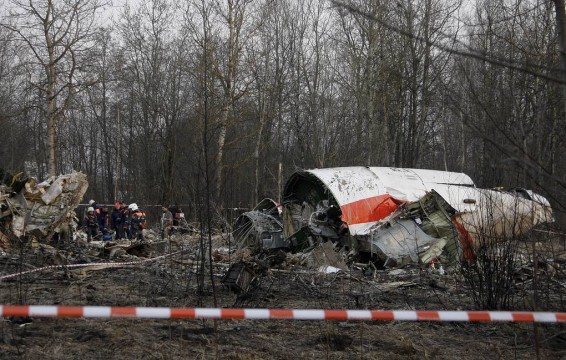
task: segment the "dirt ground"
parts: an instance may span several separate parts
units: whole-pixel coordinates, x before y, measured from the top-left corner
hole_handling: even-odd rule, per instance
[[[34,318],[30,319],[3,319],[0,326],[0,358],[9,359],[314,359],[566,359],[566,324],[398,322],[374,321],[207,320],[72,319]],[[182,239],[182,253],[149,262],[113,268],[89,268],[69,270],[48,270],[0,281],[0,303],[5,304],[149,306],[169,307],[217,307],[418,310],[475,310],[469,287],[458,272],[441,274],[427,267],[418,266],[370,271],[354,267],[349,271],[327,274],[294,263],[290,254],[275,266],[256,268],[256,277],[247,292],[237,294],[222,284],[228,263],[238,261],[236,256],[214,251],[213,284],[209,273],[200,281],[197,257],[200,238],[187,236]],[[164,254],[173,250],[156,241],[110,257],[109,251],[73,244],[54,252],[53,248],[41,247],[6,254],[0,257],[0,275],[62,262],[70,263],[120,261],[135,261]],[[566,279],[563,269],[566,264],[564,247],[553,253],[554,271],[528,264],[522,267],[513,294],[514,310],[533,310],[534,303],[540,311],[565,311]],[[212,248],[227,247],[226,237],[216,237]]]

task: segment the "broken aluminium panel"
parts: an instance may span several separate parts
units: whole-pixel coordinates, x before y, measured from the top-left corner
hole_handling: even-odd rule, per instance
[[[298,172],[292,175],[285,187],[283,216],[286,234],[302,231],[311,224],[309,210],[318,208],[326,203],[341,207],[341,219],[348,227],[348,237],[341,237],[340,241],[357,252],[373,254],[387,263],[403,264],[410,261],[428,262],[438,256],[444,249],[451,261],[464,257],[472,256],[479,235],[493,226],[502,240],[526,231],[540,223],[552,221],[552,209],[544,197],[528,191],[516,192],[506,192],[476,188],[472,180],[466,174],[431,170],[378,167],[346,167],[342,168],[316,169]]]
[[[288,247],[288,243],[283,236],[283,226],[281,222],[280,212],[281,206],[276,202],[270,199],[264,199],[251,211],[244,213],[237,218],[234,226],[233,235],[239,247],[248,247],[259,250],[259,249],[284,248]]]
[[[85,174],[78,172],[56,177],[52,177],[38,184],[35,178],[28,178],[23,180],[15,181],[0,186],[0,204],[2,208],[0,219],[3,225],[2,230],[6,236],[15,236],[30,235],[40,238],[48,237],[55,232],[61,230],[73,220],[74,210],[81,200],[88,187],[88,182]]]
[[[456,184],[463,187],[473,186],[471,179],[463,174],[426,170],[386,168],[349,167],[345,168],[315,169],[293,174],[285,186],[285,206],[283,215],[286,233],[305,232],[305,228],[312,228],[308,209],[321,208],[328,204],[341,207],[343,227],[348,229],[347,233],[336,233],[337,241],[356,255],[365,254],[378,258],[386,265],[390,266],[422,261],[429,259],[430,255],[420,260],[419,253],[424,253],[431,248],[443,248],[447,240],[442,240],[443,246],[438,246],[442,243],[434,232],[424,232],[416,221],[435,224],[424,213],[419,216],[413,215],[416,220],[411,219],[403,212],[402,205],[417,202],[428,194],[433,187],[440,185],[441,190],[450,197],[456,199],[458,194],[450,194],[448,187]],[[448,224],[453,229],[448,213],[456,212],[449,204],[442,200],[443,211],[439,211],[438,226]],[[443,199],[436,191],[433,200]],[[298,204],[302,210],[299,215]],[[431,201],[434,205],[439,201]],[[430,208],[428,213],[434,212]]]
[[[478,240],[478,236],[489,227],[495,227],[503,239],[528,230],[540,223],[552,221],[552,210],[545,198],[527,190],[509,192],[481,189],[477,189],[470,177],[462,173],[417,169],[378,167],[345,167],[298,171],[289,178],[284,189],[283,210],[281,214],[282,238],[278,222],[268,229],[266,217],[263,210],[244,214],[250,229],[256,225],[255,237],[261,239],[255,243],[268,248],[282,247],[298,251],[329,240],[341,246],[357,256],[368,254],[373,258],[377,257],[387,266],[401,265],[411,262],[428,263],[443,255],[447,261],[454,262],[472,255]],[[273,238],[275,234],[278,241],[263,241],[263,238]]]

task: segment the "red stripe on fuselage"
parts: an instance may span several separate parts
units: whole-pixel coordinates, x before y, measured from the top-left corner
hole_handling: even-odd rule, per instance
[[[459,234],[460,234],[463,258],[467,260],[475,260],[475,255],[472,236],[470,234],[464,226],[459,220],[459,216],[452,217],[452,222],[454,223]]]
[[[368,198],[352,202],[341,206],[342,214],[342,220],[351,225],[378,221],[386,217],[396,210],[402,202],[395,199],[388,194],[384,194],[377,196]]]

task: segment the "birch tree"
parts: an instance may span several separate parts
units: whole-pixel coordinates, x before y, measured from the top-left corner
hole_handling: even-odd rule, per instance
[[[57,172],[56,134],[58,124],[65,116],[66,112],[72,104],[73,96],[93,80],[84,77],[82,72],[83,52],[89,47],[97,12],[104,4],[103,0],[32,0],[26,1],[12,0],[9,16],[10,23],[3,22],[3,26],[16,33],[21,41],[27,45],[33,55],[33,62],[37,72],[33,74],[31,81],[43,96],[45,116],[47,125],[48,163],[49,175],[54,176]]]
[[[234,111],[234,106],[237,100],[245,94],[245,85],[240,77],[240,66],[243,54],[243,49],[246,41],[249,35],[244,33],[246,31],[245,24],[248,7],[252,0],[226,0],[226,7],[218,5],[217,10],[224,23],[225,31],[227,35],[222,42],[221,46],[216,49],[213,65],[213,69],[214,73],[221,85],[222,93],[222,104],[220,116],[217,123],[218,127],[218,143],[216,159],[216,173],[215,178],[217,195],[221,194],[222,190],[224,161],[223,163],[228,126]]]

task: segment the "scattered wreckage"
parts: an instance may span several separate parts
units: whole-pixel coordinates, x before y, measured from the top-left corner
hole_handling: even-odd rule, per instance
[[[50,178],[42,182],[38,182],[34,177],[22,178],[22,174],[13,176],[1,171],[0,192],[0,250],[7,249],[11,246],[12,239],[27,235],[39,238],[45,238],[57,233],[64,233],[69,229],[69,225],[73,223],[74,210],[80,202],[88,187],[88,182],[85,174],[78,172]]]
[[[506,191],[477,188],[469,176],[462,173],[417,169],[378,167],[342,167],[298,171],[291,176],[285,184],[282,204],[269,199],[264,200],[252,210],[241,215],[236,221],[233,234],[239,248],[249,247],[256,251],[278,249],[294,252],[305,251],[329,242],[345,254],[345,258],[354,261],[371,261],[385,267],[401,266],[411,263],[429,263],[441,260],[445,264],[454,264],[464,259],[471,259],[487,235],[495,243],[514,238],[539,224],[553,221],[552,209],[546,198],[529,190],[517,189]]]
[[[282,259],[281,252],[310,255],[305,261],[310,268],[318,268],[325,273],[347,269],[346,263],[370,263],[374,266],[392,267],[415,263],[430,263],[438,261],[445,265],[458,263],[463,259],[473,259],[475,252],[488,235],[491,243],[512,239],[540,224],[553,221],[552,209],[546,198],[529,190],[515,189],[507,191],[477,188],[469,176],[461,173],[416,169],[377,167],[344,167],[297,171],[285,183],[282,203],[266,198],[253,209],[237,218],[232,234],[239,249],[244,249],[253,254],[269,249],[268,266]],[[75,172],[38,183],[35,179],[0,174],[0,250],[9,248],[11,240],[26,235],[44,239],[63,232],[73,223],[74,211],[88,188],[88,182],[85,174]],[[226,281],[241,289],[247,287],[239,282],[251,277],[244,274],[249,268],[240,264],[227,274]],[[343,256],[336,257],[336,248]]]

